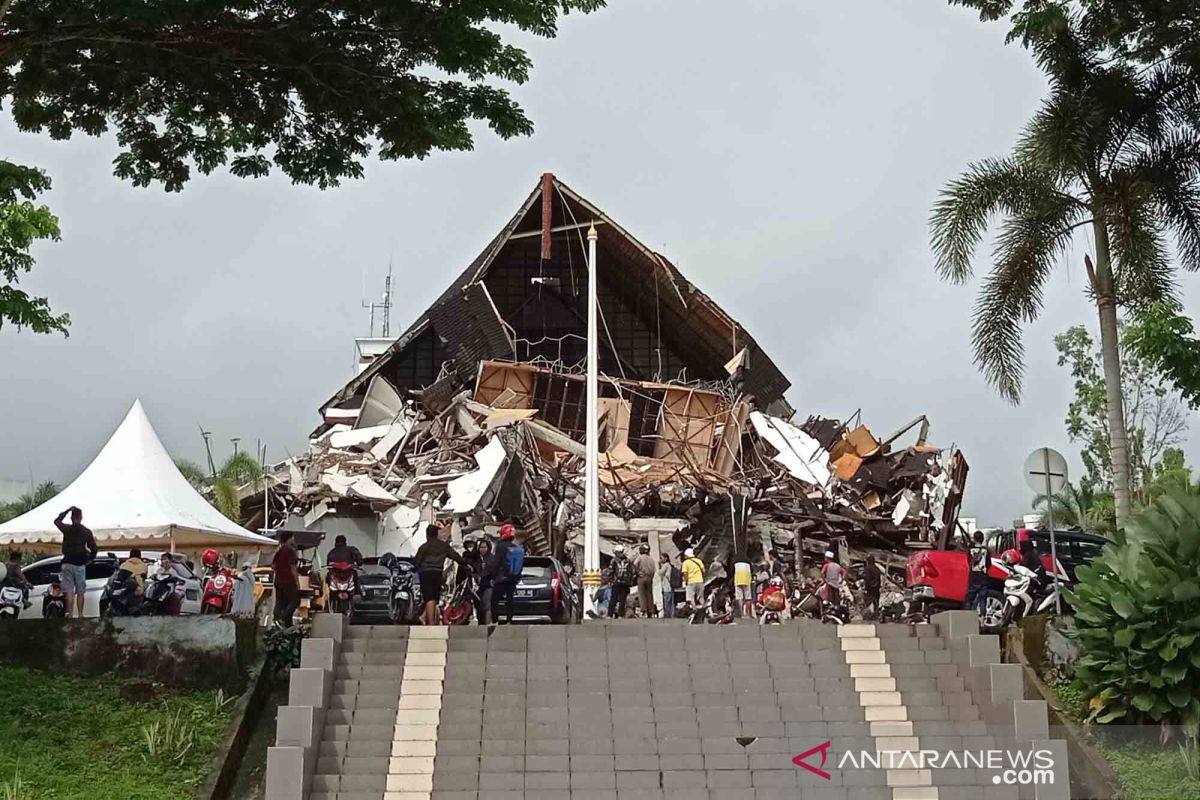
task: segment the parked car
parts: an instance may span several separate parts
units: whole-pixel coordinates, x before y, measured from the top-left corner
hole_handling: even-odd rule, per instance
[[[1099,555],[1108,540],[1103,536],[1078,530],[1059,530],[1055,529],[1055,542],[1059,563],[1072,584],[1076,582],[1076,567],[1090,563]],[[1042,558],[1043,565],[1049,574],[1051,567],[1051,545],[1049,531],[1037,529],[1020,529],[994,532],[985,540],[989,550],[995,557],[1017,546],[1017,542],[1030,537]]]
[[[539,556],[527,556],[525,560],[523,569],[514,594],[514,617],[523,620],[548,620],[553,623],[566,624],[577,620],[576,596],[569,576],[557,559]],[[500,614],[506,617],[506,610],[502,604],[500,608]]]
[[[379,558],[367,557],[359,571],[359,581],[362,588],[362,597],[355,603],[353,617],[355,622],[370,622],[374,624],[386,624],[390,622],[389,609],[391,582],[391,571],[379,563]]]
[[[86,588],[84,615],[88,617],[99,617],[99,600],[109,579],[128,557],[128,552],[101,552],[86,568]],[[32,585],[30,596],[33,605],[21,613],[22,618],[41,617],[42,597],[54,581],[58,580],[61,569],[62,559],[60,555],[39,560],[24,568],[24,575]],[[202,583],[182,557],[177,555],[173,558],[186,576],[181,611],[184,615],[199,614],[201,610]],[[162,553],[145,551],[142,556],[151,572],[156,569],[156,563],[161,557]]]

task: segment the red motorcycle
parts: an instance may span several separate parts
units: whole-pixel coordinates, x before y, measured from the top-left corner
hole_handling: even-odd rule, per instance
[[[220,556],[216,550],[208,549],[202,555],[202,560],[205,570],[204,590],[201,605],[201,614],[229,614],[232,607],[235,577],[232,571],[220,563]]]
[[[328,570],[328,612],[338,613],[348,617],[352,615],[355,602],[357,568],[355,564],[348,562],[330,562]]]

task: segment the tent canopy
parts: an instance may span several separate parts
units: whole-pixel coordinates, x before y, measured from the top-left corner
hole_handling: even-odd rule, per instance
[[[58,545],[62,538],[53,521],[67,507],[76,506],[82,510],[82,523],[92,531],[100,548],[149,548],[191,550],[212,547],[223,551],[269,549],[277,545],[272,539],[252,533],[223,516],[200,495],[181,474],[155,432],[139,399],[95,459],[69,486],[51,500],[0,526],[0,549],[48,550],[47,545]]]

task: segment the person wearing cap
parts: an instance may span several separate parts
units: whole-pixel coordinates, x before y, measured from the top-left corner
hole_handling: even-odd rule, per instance
[[[836,561],[833,551],[825,551],[825,560],[821,568],[821,573],[824,580],[826,601],[835,605],[840,602],[842,582],[844,570],[840,563]]]
[[[642,544],[639,548],[639,554],[633,561],[633,567],[636,575],[639,607],[647,618],[656,616],[656,610],[653,597],[653,585],[656,569],[656,565],[653,558],[650,554],[649,544]]]
[[[684,558],[681,567],[684,576],[686,599],[694,611],[704,605],[705,568],[702,560],[695,555],[694,549],[688,547],[684,552]]]
[[[518,534],[514,525],[506,523],[500,527],[500,540],[496,548],[496,572],[493,582],[494,587],[492,601],[491,620],[499,623],[499,611],[501,600],[505,603],[508,624],[513,624],[515,590],[520,579],[524,563],[524,533]]]

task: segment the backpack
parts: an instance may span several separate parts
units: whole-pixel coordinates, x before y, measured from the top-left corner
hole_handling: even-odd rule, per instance
[[[508,575],[512,578],[519,579],[522,573],[525,554],[524,548],[518,545],[513,545],[508,549],[507,556]]]
[[[669,581],[671,589],[676,590],[683,588],[683,575],[681,570],[678,566],[671,564]]]
[[[614,563],[613,576],[615,582],[620,585],[627,586],[632,586],[636,581],[633,565],[629,559],[619,559]]]

